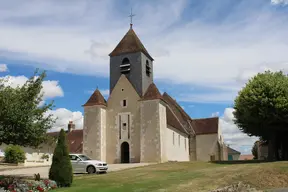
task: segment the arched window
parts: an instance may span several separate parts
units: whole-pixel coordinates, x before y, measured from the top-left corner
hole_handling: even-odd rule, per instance
[[[120,66],[120,70],[122,74],[125,74],[130,72],[130,65],[131,67],[130,62],[128,58],[124,58],[122,61],[121,65]]]
[[[149,62],[150,61],[146,60],[146,75],[150,77],[151,72],[151,68],[149,64]]]

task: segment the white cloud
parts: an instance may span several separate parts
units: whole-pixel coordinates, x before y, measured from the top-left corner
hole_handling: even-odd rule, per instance
[[[68,123],[69,121],[73,121],[75,124],[75,128],[78,129],[83,129],[83,117],[82,112],[78,111],[73,112],[65,108],[59,108],[55,110],[51,110],[47,112],[47,115],[53,115],[53,118],[57,120],[56,121],[53,127],[49,132],[52,132],[59,131],[63,128],[65,130],[69,129],[68,128]]]
[[[271,0],[271,4],[277,5],[281,4],[286,5],[288,4],[288,0]]]
[[[211,114],[211,117],[218,117],[220,113],[219,112],[215,112]]]
[[[288,41],[286,37],[288,27],[285,14],[274,12],[263,5],[255,5],[249,1],[242,1],[224,14],[220,14],[223,1],[212,1],[208,3],[204,1],[197,1],[202,5],[196,10],[191,11],[197,12],[190,20],[181,16],[189,2],[185,0],[174,1],[159,0],[152,3],[148,1],[133,1],[133,9],[137,12],[134,23],[134,29],[148,50],[155,59],[154,68],[154,78],[163,79],[170,83],[185,83],[217,88],[225,86],[226,92],[198,95],[189,100],[205,100],[202,102],[225,102],[233,100],[235,94],[234,90],[240,88],[247,79],[266,66],[279,70],[279,63],[288,63]],[[33,65],[38,66],[37,62],[46,68],[63,72],[93,75],[109,76],[109,59],[108,55],[121,39],[129,28],[127,14],[131,11],[127,8],[127,13],[122,9],[115,8],[116,0],[82,1],[72,3],[44,0],[31,3],[27,0],[20,6],[15,3],[1,2],[0,15],[0,36],[2,55],[7,58],[36,61]],[[227,15],[215,23],[209,22],[219,15]],[[285,3],[286,1],[272,0],[271,3]],[[270,3],[266,3],[271,7]]]
[[[6,64],[0,64],[0,72],[4,72],[8,71],[8,68]]]
[[[254,143],[258,138],[253,136],[254,137],[251,137],[246,134],[242,133],[234,123],[233,121],[234,117],[233,113],[234,109],[232,108],[226,108],[223,115],[220,119],[220,126],[221,126],[224,139],[224,142],[229,145],[232,148],[239,151],[243,154],[251,154],[251,150]]]
[[[64,95],[64,93],[58,81],[46,80],[45,82],[44,80],[42,85],[43,87],[41,92],[43,93],[43,100],[57,97],[63,97]],[[0,77],[2,79],[8,80],[3,84],[8,85],[12,87],[23,86],[28,79],[26,76],[11,76],[7,75],[9,76]]]

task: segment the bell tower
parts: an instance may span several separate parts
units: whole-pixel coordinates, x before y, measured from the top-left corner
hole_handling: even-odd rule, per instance
[[[118,80],[122,74],[126,74],[125,75],[133,86],[139,95],[139,96],[143,96],[150,84],[153,83],[153,59],[148,52],[134,31],[132,27],[132,21],[131,21],[129,30],[118,44],[114,50],[109,54],[110,58],[110,93],[111,93]],[[133,15],[129,15],[132,17]]]

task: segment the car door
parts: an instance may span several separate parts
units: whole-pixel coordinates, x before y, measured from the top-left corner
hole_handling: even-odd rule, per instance
[[[80,170],[79,169],[77,158],[80,158],[75,155],[69,155],[71,162],[71,163],[73,170],[74,173],[79,173]]]
[[[84,161],[79,157],[77,155],[76,159],[76,163],[77,171],[80,173],[85,173],[86,171],[86,165],[85,161]]]

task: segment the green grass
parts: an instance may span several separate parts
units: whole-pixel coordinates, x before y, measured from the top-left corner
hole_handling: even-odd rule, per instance
[[[187,163],[167,163],[135,168],[98,175],[91,175],[75,176],[72,187],[68,188],[62,188],[55,191],[64,192],[64,191],[79,192],[141,192],[172,191],[170,192],[206,191],[237,182],[242,181],[260,189],[288,187],[288,166],[287,162],[264,163],[258,164],[243,164],[231,165],[196,162],[191,162]]]

